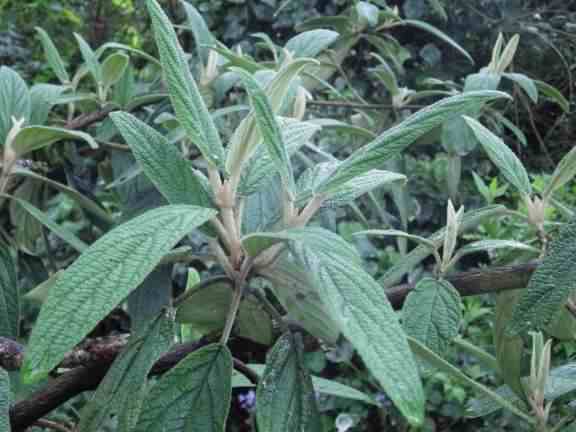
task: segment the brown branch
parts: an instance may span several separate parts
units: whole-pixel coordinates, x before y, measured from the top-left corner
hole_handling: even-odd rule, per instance
[[[518,289],[526,287],[532,274],[537,267],[539,263],[535,261],[529,263],[517,265],[488,268],[469,271],[456,274],[447,278],[462,296],[469,296],[485,294],[514,289]],[[415,286],[412,284],[404,284],[393,287],[385,292],[390,302],[395,309],[400,309],[406,297]]]
[[[338,108],[359,109],[379,110],[394,109],[398,109],[392,104],[368,104],[358,103],[343,101],[323,101],[317,100],[315,101],[307,101],[307,105],[314,106],[322,106]],[[416,104],[410,104],[406,105],[403,105],[402,108],[411,109],[420,109],[426,107],[426,105]]]
[[[117,355],[126,344],[127,337],[109,337],[86,341],[66,356],[60,367],[75,368],[55,378],[45,387],[34,393],[28,399],[15,403],[10,410],[10,419],[14,432],[23,431],[44,416],[73,397],[85,391],[94,390],[103,378]],[[533,262],[525,264],[477,270],[460,273],[448,278],[462,296],[478,295],[513,289],[524,288],[539,263]],[[209,343],[205,338],[197,342],[178,345],[159,359],[149,374],[154,375],[164,374],[190,353]],[[0,338],[0,366],[8,370],[17,370],[21,365],[23,354],[23,347],[16,342],[5,338]],[[405,284],[394,287],[385,293],[395,309],[399,309],[414,285]],[[240,360],[234,358],[234,368],[245,375],[254,385],[258,380],[258,376]],[[245,342],[239,340],[235,347],[231,347],[233,352],[245,352]]]
[[[106,107],[100,110],[79,116],[66,123],[64,127],[67,129],[74,130],[82,129],[91,125],[107,117],[107,115],[114,111],[118,108],[110,107]]]

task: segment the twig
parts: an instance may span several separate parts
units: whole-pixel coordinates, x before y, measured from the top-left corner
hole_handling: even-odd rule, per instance
[[[64,127],[67,129],[73,130],[82,129],[91,125],[99,121],[104,119],[109,114],[118,109],[113,107],[106,107],[101,110],[79,116],[66,123]]]
[[[313,106],[324,106],[340,108],[359,109],[380,110],[391,109],[395,109],[394,104],[367,104],[357,103],[342,101],[308,101],[307,104]],[[428,105],[413,104],[408,105],[404,105],[403,108],[412,109],[420,109],[425,107]]]
[[[230,308],[227,317],[224,329],[220,340],[222,344],[226,344],[229,338],[236,318],[245,289],[246,284],[246,280],[251,269],[254,259],[251,257],[247,257],[243,263],[240,273],[236,278],[234,282],[234,294]]]

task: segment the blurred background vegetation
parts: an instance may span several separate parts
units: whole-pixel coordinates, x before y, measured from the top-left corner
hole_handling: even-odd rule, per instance
[[[487,64],[498,33],[521,35],[520,44],[514,67],[532,78],[547,82],[557,88],[572,101],[576,45],[576,2],[559,0],[389,0],[373,2],[398,7],[405,18],[423,20],[441,29],[467,50],[479,66]],[[107,41],[121,42],[150,52],[154,51],[143,2],[139,0],[68,0],[0,0],[0,63],[14,67],[26,78],[39,82],[53,79],[33,27],[41,26],[51,35],[64,58],[81,64],[81,59],[71,32],[82,33],[91,46],[98,46]],[[352,2],[348,0],[192,0],[193,4],[200,10],[213,33],[228,46],[240,45],[244,51],[253,54],[256,39],[252,35],[264,31],[280,46],[295,34],[297,25],[315,16],[334,16],[345,10]],[[571,147],[576,127],[569,115],[562,115],[560,108],[553,104],[542,103],[525,112],[519,103],[518,124],[527,136],[528,147],[516,149],[530,165],[536,168],[549,168]],[[406,50],[404,85],[411,87],[420,80],[432,76],[457,82],[476,67],[468,63],[455,51],[436,41],[428,33],[399,28],[394,34]],[[370,48],[367,43],[359,43],[343,65],[354,88],[369,99],[371,95],[379,95],[374,90],[375,81],[366,79]],[[175,22],[184,22],[185,14],[177,0],[164,0],[164,5]],[[190,32],[182,32],[182,40],[185,49],[190,47],[193,39]],[[446,18],[439,13],[436,4],[444,7]]]

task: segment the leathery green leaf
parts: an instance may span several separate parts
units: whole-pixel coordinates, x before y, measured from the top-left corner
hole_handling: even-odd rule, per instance
[[[364,402],[371,405],[378,405],[378,402],[368,395],[354,388],[336,381],[323,378],[312,375],[312,383],[316,392],[332,396],[356,400]],[[257,374],[260,376],[264,373],[266,366],[265,364],[250,364],[246,365]],[[250,382],[245,386],[250,387],[254,385]]]
[[[307,227],[305,228],[294,228],[289,230],[278,232],[265,232],[253,233],[245,236],[242,240],[242,244],[248,254],[252,256],[256,256],[262,251],[277,243],[289,241],[308,241],[313,242],[315,248],[327,254],[331,253],[335,248],[338,249],[338,254],[351,262],[351,264],[360,265],[361,261],[359,255],[352,245],[334,233],[318,227]]]
[[[261,275],[271,282],[275,296],[286,310],[289,318],[295,319],[306,331],[330,345],[335,345],[341,333],[338,327],[328,314],[325,306],[314,286],[310,276],[303,267],[288,259],[287,255],[282,255],[272,266],[263,270]]]
[[[75,234],[51,220],[48,215],[47,215],[36,207],[25,200],[8,195],[0,194],[1,196],[15,201],[39,222],[49,229],[79,252],[83,252],[89,246],[78,238]]]
[[[452,339],[457,336],[462,316],[462,305],[460,295],[448,281],[425,278],[420,280],[413,291],[409,294],[403,307],[403,325],[406,333],[424,344],[439,355],[444,353]]]
[[[98,60],[98,58],[96,54],[82,36],[76,33],[73,33],[76,39],[79,46],[82,57],[85,63],[88,70],[92,75],[94,79],[98,84],[102,84],[102,67]]]
[[[469,117],[463,117],[486,152],[490,159],[497,167],[505,178],[509,182],[520,192],[526,196],[530,196],[532,192],[531,184],[527,173],[524,167],[520,161],[510,148],[498,137],[480,123]]]
[[[261,137],[256,127],[254,114],[252,111],[239,125],[236,129],[230,141],[230,149],[227,156],[226,165],[229,171],[239,170],[247,160],[251,157],[261,141]],[[305,67],[311,64],[317,64],[316,60],[304,58],[300,58],[289,61],[287,61],[267,84],[265,89],[265,93],[269,100],[273,113],[277,115],[283,104],[286,96],[294,80]]]
[[[342,254],[340,247],[334,245],[332,239],[337,236],[329,231],[319,228],[300,228],[282,232],[281,236],[290,243],[292,253],[312,277],[320,298],[324,301],[328,312],[343,334],[354,346],[368,368],[409,423],[419,425],[423,422],[425,399],[416,364],[409,349],[405,334],[395,313],[379,285],[374,280],[348,253]]]
[[[294,431],[311,432],[320,430],[319,417],[312,380],[304,365],[301,341],[298,336],[290,333],[284,333],[276,342],[273,348],[268,352],[266,367],[257,387],[256,398],[256,416],[259,432],[290,432]]]
[[[411,348],[417,356],[421,358],[438,370],[448,374],[456,379],[466,386],[471,388],[478,392],[483,396],[491,400],[502,407],[507,409],[513,413],[526,421],[530,424],[534,424],[534,419],[528,414],[517,407],[511,402],[495,391],[492,390],[463,373],[460,369],[448,362],[436,354],[416,339],[408,337]]]
[[[38,149],[46,147],[56,142],[63,140],[81,140],[86,142],[92,148],[97,149],[98,145],[94,139],[88,134],[83,132],[53,127],[43,126],[29,126],[21,129],[16,135],[12,144],[12,148],[19,157]]]
[[[317,188],[317,193],[327,193],[351,179],[374,169],[381,168],[384,162],[399,154],[416,140],[455,115],[469,112],[472,108],[481,106],[487,102],[499,98],[510,98],[507,94],[495,91],[479,91],[477,92],[468,92],[441,100],[415,113],[399,124],[385,131],[368,144],[355,151],[324,181]]]
[[[397,264],[387,271],[379,281],[384,288],[388,288],[400,282],[403,276],[410,271],[432,253],[429,245],[421,245],[411,251]],[[497,217],[506,213],[506,207],[499,205],[488,206],[465,213],[459,228],[459,233],[475,228],[479,224],[485,219]],[[437,249],[442,245],[447,230],[443,228],[434,233],[428,238]]]
[[[129,113],[115,112],[110,115],[118,130],[130,147],[139,164],[152,182],[171,204],[190,204],[205,207],[213,207],[211,198],[201,181],[174,145],[158,132]]]
[[[265,145],[280,175],[287,190],[293,193],[295,188],[294,176],[287,148],[284,142],[280,128],[268,99],[263,90],[258,83],[250,74],[239,68],[232,68],[232,70],[239,74],[249,95],[251,102],[255,120]]]
[[[545,200],[551,198],[554,192],[560,188],[573,178],[576,173],[576,147],[573,147],[562,159],[555,168],[554,172],[545,187],[542,196]]]
[[[203,336],[212,332],[223,329],[232,301],[233,293],[232,284],[229,279],[216,277],[213,281],[199,288],[193,288],[187,292],[187,296],[179,305],[176,312],[176,322],[188,324],[195,333]],[[272,340],[273,326],[271,318],[260,306],[252,296],[248,296],[241,301],[235,325],[235,334],[265,345],[270,344]]]
[[[219,344],[212,344],[191,353],[161,378],[159,382],[153,387],[143,405],[140,418],[133,432],[155,432],[164,430],[168,427],[172,430],[212,432],[223,432],[231,399],[232,356],[226,346]]]
[[[557,312],[563,305],[569,296],[576,288],[576,266],[572,265],[576,252],[576,219],[561,228],[556,238],[550,243],[547,254],[532,276],[527,288],[523,293],[513,312],[512,319],[508,328],[509,334],[515,335],[532,328],[543,328],[551,322]]]
[[[171,205],[153,209],[121,225],[104,235],[89,247],[58,279],[51,289],[30,337],[30,347],[26,354],[23,367],[23,376],[26,382],[33,382],[41,378],[57,365],[66,352],[80,342],[89,331],[134,289],[138,286],[160,261],[182,237],[215,215],[215,210],[185,205]]]
[[[112,412],[118,415],[119,430],[126,431],[132,430],[138,418],[146,389],[147,375],[158,358],[169,349],[173,342],[174,330],[172,321],[162,314],[154,319],[143,329],[142,334],[133,334],[127,345],[116,359],[90,400],[83,408],[81,412],[81,419],[77,429],[86,432],[94,432],[99,431],[103,424],[109,417]]]
[[[215,167],[224,169],[224,149],[217,129],[210,115],[185,59],[184,53],[178,42],[176,34],[167,16],[155,0],[147,0],[146,4],[151,17],[154,34],[174,110],[179,121],[192,141],[199,149],[208,162]]]
[[[16,264],[15,258],[12,254],[8,245],[2,242],[0,245],[0,336],[17,339],[19,333],[20,299],[18,288],[18,284]]]

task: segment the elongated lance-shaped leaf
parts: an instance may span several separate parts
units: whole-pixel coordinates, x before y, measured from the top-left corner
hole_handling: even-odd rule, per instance
[[[81,240],[73,233],[64,227],[51,220],[48,215],[27,201],[10,195],[0,194],[1,196],[15,201],[39,222],[49,229],[60,238],[69,244],[80,253],[87,249],[88,245]]]
[[[289,242],[292,254],[311,276],[318,294],[325,304],[328,312],[343,334],[354,346],[371,372],[400,411],[411,424],[421,424],[423,420],[425,399],[417,368],[408,346],[405,335],[391,306],[381,288],[368,273],[363,270],[357,259],[351,259],[354,255],[339,246],[344,241],[338,235],[320,228],[299,228],[268,234],[271,243],[283,240]],[[264,245],[266,234],[256,234],[249,237],[257,241],[245,249],[253,251]],[[242,245],[248,244],[245,238]]]
[[[556,167],[551,177],[548,181],[542,194],[544,200],[550,199],[555,191],[560,188],[573,178],[576,173],[576,147],[573,147],[561,160]]]
[[[162,314],[147,324],[141,334],[133,334],[128,344],[118,356],[90,400],[83,408],[81,412],[81,419],[77,429],[86,432],[97,432],[113,412],[118,415],[119,430],[126,432],[132,430],[138,418],[145,393],[148,373],[156,361],[173,344],[174,330],[172,321]]]
[[[353,236],[393,236],[405,238],[416,242],[420,244],[428,247],[430,251],[434,251],[437,247],[432,241],[426,238],[416,235],[410,234],[400,230],[392,229],[382,230],[375,229],[371,230],[357,231]]]
[[[154,57],[146,52],[128,45],[120,43],[114,42],[106,42],[97,49],[95,51],[97,58],[100,58],[106,50],[111,49],[120,50],[128,52],[140,56],[154,64],[161,66],[161,63]]]
[[[232,70],[240,75],[245,88],[250,98],[256,124],[265,145],[280,175],[287,190],[293,194],[295,189],[294,176],[288,152],[281,133],[280,128],[266,95],[258,83],[250,74],[239,68],[232,68]]]
[[[0,336],[16,339],[19,333],[20,305],[20,297],[18,287],[17,271],[15,258],[12,254],[8,245],[2,242],[0,245]]]
[[[61,140],[81,140],[86,142],[90,147],[94,149],[98,148],[98,144],[89,134],[79,131],[53,127],[43,126],[29,126],[21,129],[17,134],[12,144],[12,148],[19,157],[24,155],[32,151],[49,146]]]
[[[523,293],[514,310],[508,329],[509,335],[515,335],[532,328],[542,328],[549,324],[566,301],[571,293],[576,289],[576,267],[573,263],[576,256],[576,220],[562,226],[556,238],[550,243],[547,254],[532,276],[527,288]]]
[[[167,139],[154,129],[130,114],[121,112],[109,114],[118,130],[130,147],[137,161],[151,181],[171,204],[190,204],[205,207],[213,207],[211,197],[199,178],[192,170],[190,165],[183,157],[174,145],[169,143]]]
[[[302,347],[302,343],[297,336],[290,333],[285,333],[277,341],[267,356],[266,367],[257,388],[256,399],[256,416],[259,432],[290,432],[294,431],[313,432],[321,429],[319,422],[320,419],[311,378],[304,365]]]
[[[538,89],[539,93],[548,98],[552,100],[560,106],[565,113],[570,113],[570,103],[558,89],[554,87],[549,84],[542,81],[536,80],[535,83]]]
[[[12,174],[33,179],[42,182],[51,187],[68,196],[91,215],[97,221],[96,224],[105,230],[112,226],[114,222],[111,216],[107,213],[105,209],[93,201],[81,194],[77,191],[63,184],[24,168],[15,167]]]
[[[514,82],[520,86],[526,93],[534,103],[538,103],[538,89],[536,85],[532,79],[523,74],[517,73],[503,73],[502,76]]]
[[[239,124],[230,141],[230,149],[227,156],[226,165],[227,169],[232,172],[234,170],[240,171],[245,162],[250,158],[261,141],[261,137],[257,130],[253,111]],[[265,93],[269,100],[273,113],[277,115],[282,106],[285,98],[294,80],[305,67],[311,64],[318,64],[314,59],[300,58],[291,61],[287,61],[267,84],[265,89]]]
[[[30,347],[26,353],[23,368],[24,379],[29,383],[44,377],[59,362],[66,352],[80,342],[87,333],[121,301],[144,280],[165,255],[182,237],[214,216],[216,211],[199,207],[183,205],[170,205],[151,210],[121,225],[103,236],[90,246],[58,279],[52,288],[35,325],[30,338]]]
[[[11,431],[9,410],[11,402],[10,380],[8,374],[5,370],[0,367],[0,430],[3,432],[9,432]]]
[[[330,316],[335,320],[343,334],[353,345],[368,368],[398,409],[411,425],[419,425],[423,422],[425,399],[416,364],[408,347],[405,335],[399,323],[396,315],[379,285],[360,267],[339,255],[337,251],[326,253],[318,251],[308,242],[296,242],[292,248],[293,254],[308,270],[313,276],[320,296],[326,304]]]
[[[491,239],[481,240],[467,244],[458,250],[453,258],[454,263],[464,256],[483,251],[490,251],[505,248],[512,248],[521,250],[534,252],[537,255],[540,251],[539,249],[521,242],[512,240]]]
[[[186,23],[193,34],[197,52],[205,66],[208,60],[209,47],[214,45],[215,39],[202,16],[195,7],[189,1],[181,0],[181,3],[184,9],[187,18]]]
[[[460,295],[448,281],[425,278],[420,280],[413,291],[409,294],[403,307],[403,326],[407,334],[418,340],[439,355],[443,355],[451,342],[457,335],[462,317],[462,305]]]
[[[99,84],[101,84],[103,80],[102,71],[102,67],[98,60],[98,58],[96,54],[82,36],[76,33],[73,33],[76,39],[80,49],[81,55],[89,72],[91,73],[95,81]]]
[[[505,178],[509,182],[522,194],[529,197],[532,192],[531,184],[527,173],[521,162],[509,147],[498,137],[480,123],[469,117],[463,117],[488,155],[490,159],[497,167]]]
[[[13,125],[12,117],[19,121],[21,118],[28,119],[30,116],[31,104],[30,95],[26,84],[19,74],[9,67],[4,66],[0,66],[0,101],[3,101],[0,105],[0,147],[5,145],[6,138]]]
[[[179,121],[186,131],[190,139],[199,149],[204,157],[212,166],[224,169],[224,149],[217,129],[210,115],[188,66],[183,51],[178,42],[176,34],[168,18],[159,5],[156,0],[147,0],[146,4],[151,17],[154,34],[174,110]]]
[[[444,99],[421,110],[412,115],[399,124],[387,130],[368,144],[352,153],[331,175],[317,187],[316,192],[321,193],[327,193],[349,180],[370,170],[381,168],[384,162],[399,154],[417,139],[455,115],[467,112],[474,107],[478,107],[491,100],[504,97],[509,98],[505,93],[493,91],[481,91],[479,92],[469,92]]]
[[[254,193],[277,173],[270,153],[264,148],[257,148],[249,160],[245,165],[242,174],[238,190],[241,195],[249,195]],[[283,136],[283,141],[290,156],[308,142],[315,133],[320,130],[320,126],[315,125],[308,121],[302,122],[294,119],[278,117],[281,132]]]
[[[403,257],[401,262],[389,269],[379,281],[384,288],[388,288],[400,282],[403,276],[408,273],[428,256],[432,253],[429,246],[420,245]],[[475,228],[478,225],[485,219],[497,217],[506,213],[507,209],[503,206],[499,205],[493,205],[477,209],[464,214],[460,228],[459,233]],[[442,244],[447,230],[443,228],[430,235],[429,239],[438,249]]]
[[[339,36],[337,32],[325,29],[317,29],[300,33],[290,39],[285,45],[285,49],[291,52],[295,58],[304,57],[314,58],[322,51],[334,42]]]
[[[34,27],[38,34],[48,63],[55,74],[62,84],[67,84],[71,81],[69,75],[66,70],[65,65],[58,51],[50,37],[46,31],[40,27]]]
[[[163,376],[150,392],[143,405],[140,418],[133,432],[181,431],[192,432],[200,431],[205,432],[223,432],[230,405],[231,393],[232,357],[227,347],[220,344],[212,344],[190,354]]]
[[[358,176],[342,184],[337,188],[324,196],[323,205],[332,207],[348,204],[363,195],[377,188],[386,184],[395,183],[402,184],[406,182],[406,176],[394,172],[379,170],[371,170],[368,172]],[[315,165],[304,172],[298,180],[298,190],[296,201],[296,206],[303,206],[314,194],[314,188],[333,172],[338,166],[340,162],[323,162]]]
[[[534,424],[534,419],[527,413],[518,408],[512,403],[496,392],[471,378],[465,374],[458,368],[445,360],[436,354],[420,342],[412,337],[408,337],[408,341],[412,350],[417,356],[425,361],[438,370],[447,374],[461,382],[464,385],[473,389],[478,392],[483,396],[493,401],[502,407],[507,409],[513,413],[526,421],[530,424]]]

